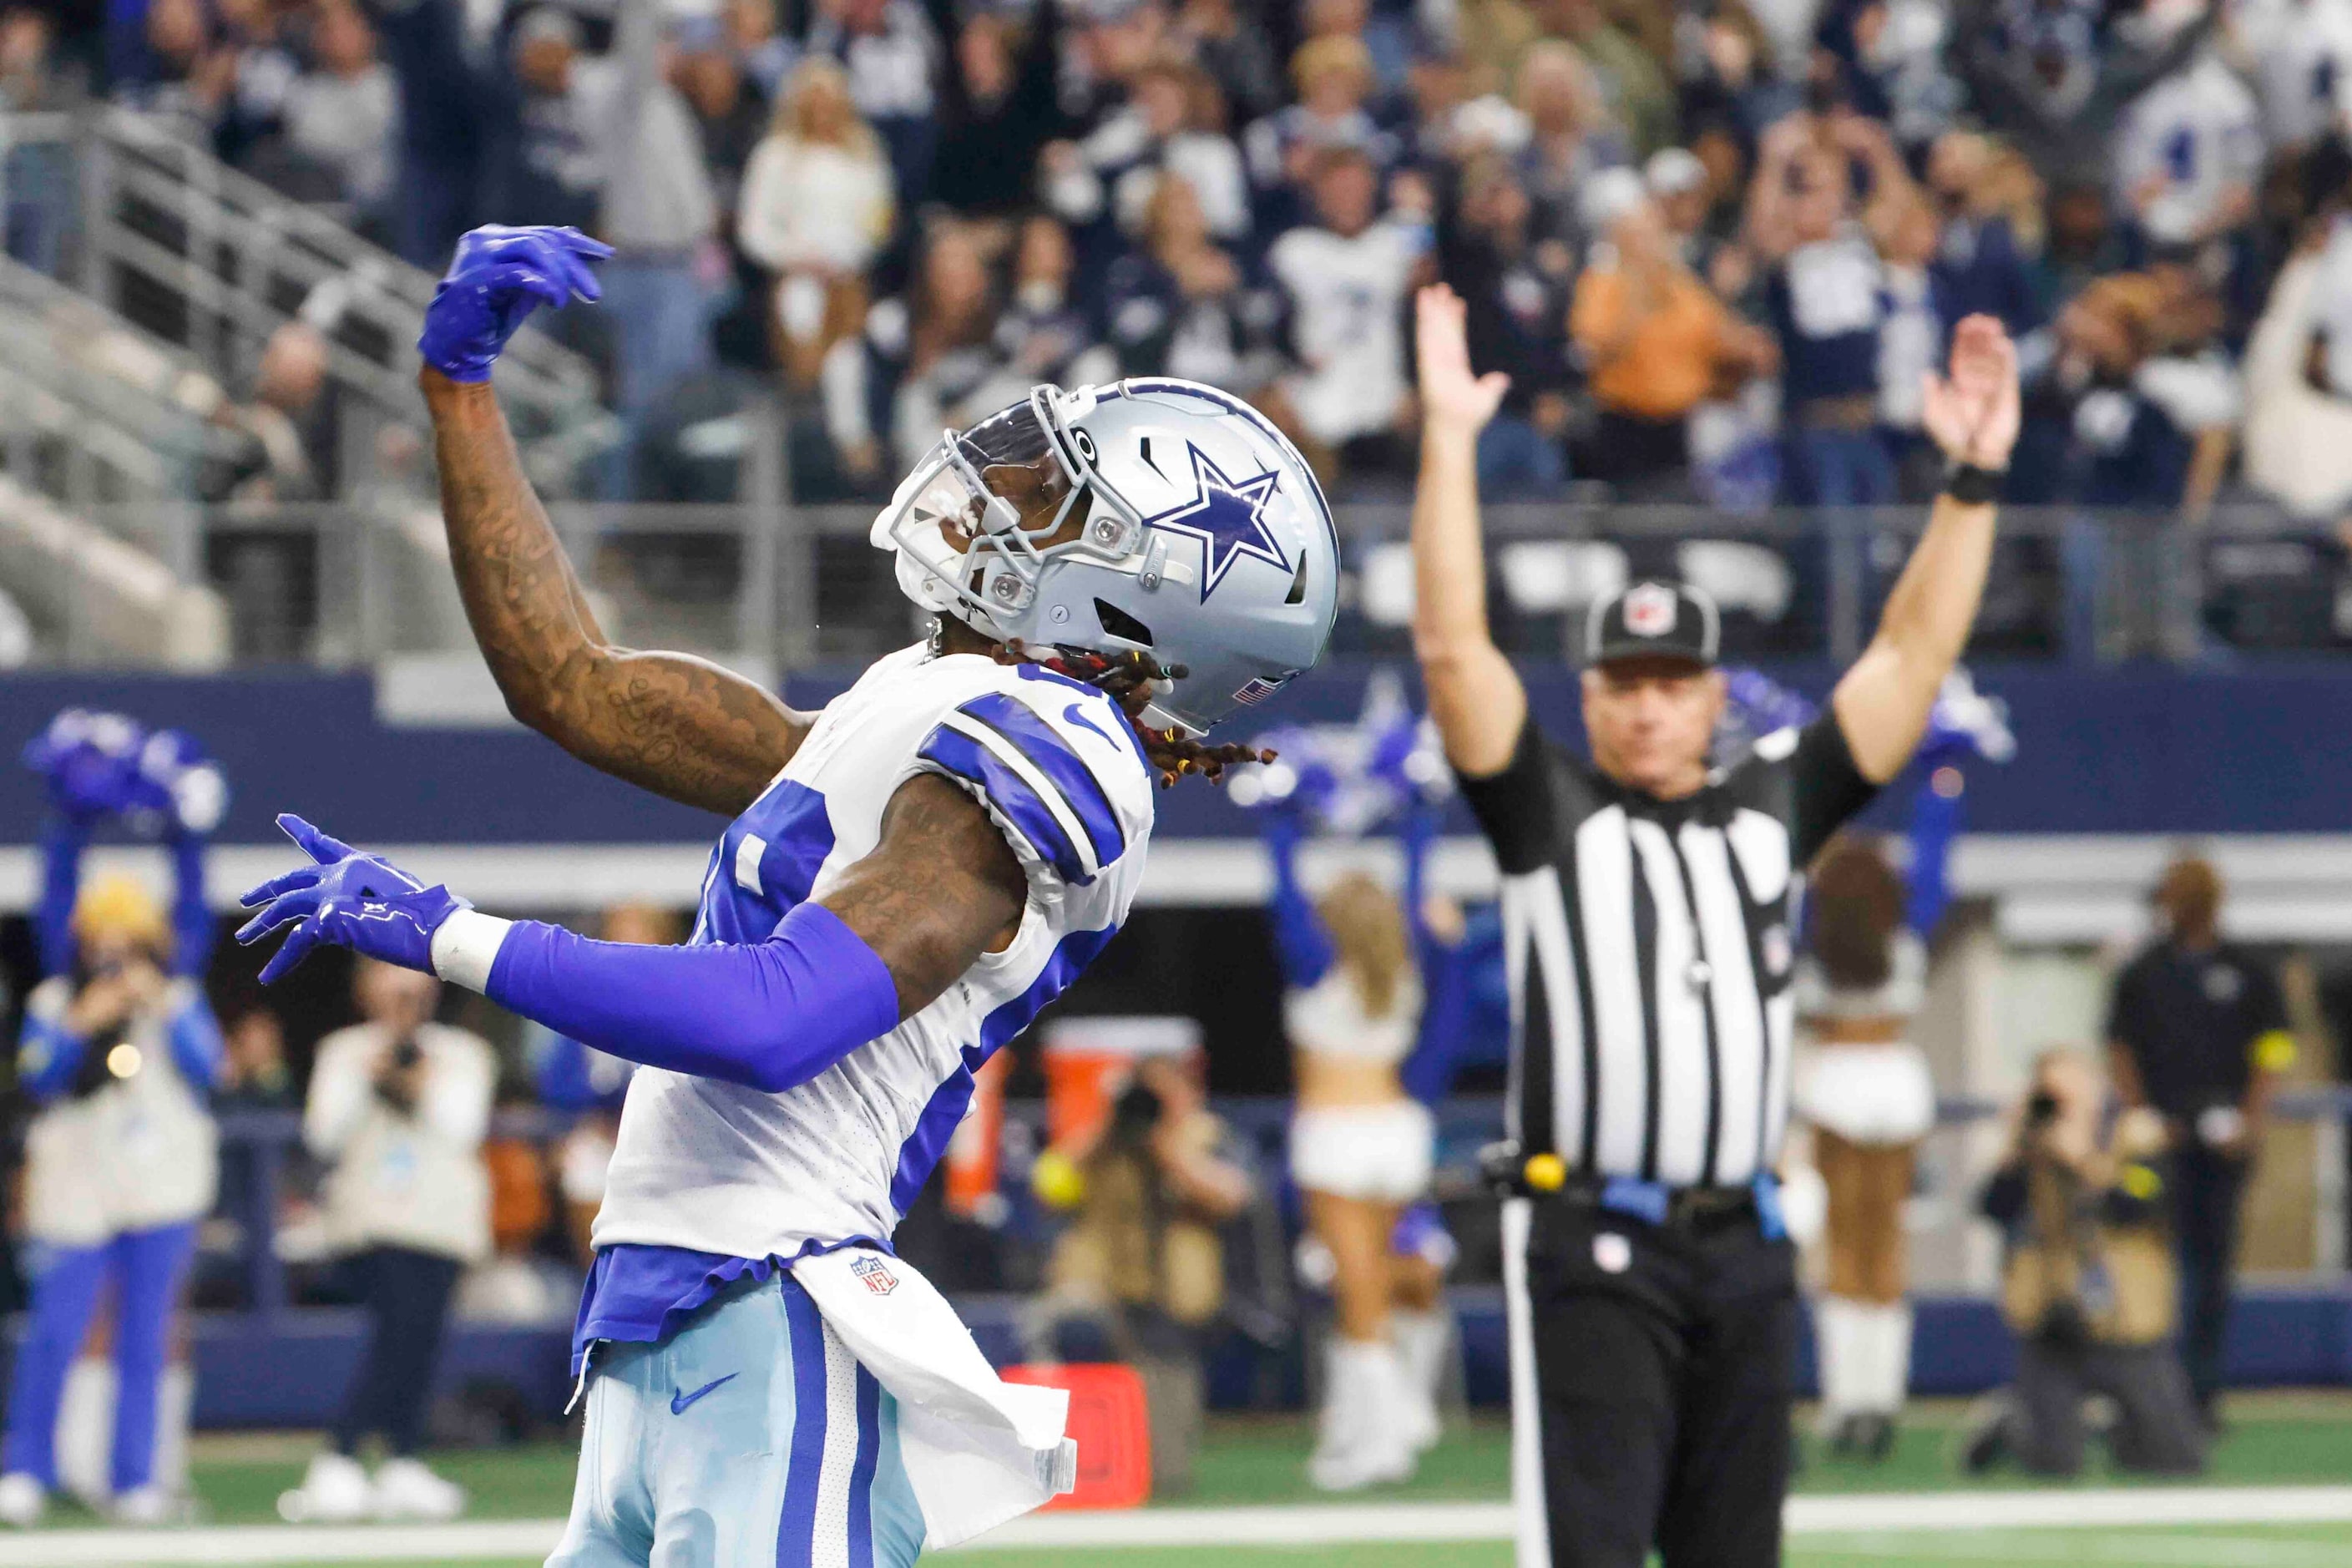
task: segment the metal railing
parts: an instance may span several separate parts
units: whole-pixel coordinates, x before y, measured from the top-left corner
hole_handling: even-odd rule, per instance
[[[2352,649],[2352,567],[2333,534],[2264,510],[2225,510],[2195,530],[2157,515],[2013,508],[2007,511],[1972,654],[2084,661]],[[1708,587],[1724,608],[1727,652],[1738,658],[1853,658],[1925,520],[1924,508],[1722,514],[1699,509],[1496,505],[1485,513],[1497,637],[1516,655],[1572,658],[1584,606],[1638,572],[1675,571]],[[551,504],[551,513],[613,635],[635,646],[674,646],[768,669],[869,658],[910,639],[916,622],[895,585],[890,558],[867,545],[870,505],[790,506],[780,500],[758,504]],[[240,655],[344,665],[471,647],[450,579],[436,500],[420,497],[306,505],[171,509],[163,515],[189,535],[163,552],[167,559],[202,561],[229,605]],[[1412,584],[1402,504],[1341,505],[1343,568],[1339,652],[1407,652]],[[157,513],[135,507],[94,515],[126,535],[152,538]],[[275,558],[269,571],[240,574],[237,562]]]
[[[369,418],[347,420],[350,468],[366,471],[374,426],[422,426],[413,346],[436,283],[429,274],[362,240],[328,213],[289,199],[138,113],[109,105],[75,112],[0,115],[0,174],[26,166],[21,153],[37,148],[66,165],[70,178],[43,192],[39,226],[65,230],[65,240],[43,247],[78,289],[222,370],[252,365],[270,335],[290,321],[308,321],[327,339],[328,377]],[[500,388],[535,479],[553,493],[567,491],[583,461],[617,439],[617,423],[599,405],[595,370],[580,355],[528,327],[510,342],[501,363]],[[10,192],[0,188],[0,212],[9,212]]]

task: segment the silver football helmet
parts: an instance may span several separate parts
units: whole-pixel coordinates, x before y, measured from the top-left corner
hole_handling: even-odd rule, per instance
[[[1049,384],[960,435],[950,430],[902,484],[872,529],[873,544],[895,552],[899,586],[920,607],[955,616],[993,640],[1032,651],[1146,652],[1182,674],[1157,689],[1144,721],[1199,735],[1237,709],[1261,701],[1320,658],[1335,621],[1339,564],[1336,527],[1318,481],[1290,442],[1248,404],[1206,384],[1157,377],[1066,391]]]

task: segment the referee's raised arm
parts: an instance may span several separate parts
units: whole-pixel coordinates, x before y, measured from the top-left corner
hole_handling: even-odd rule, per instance
[[[1423,431],[1421,468],[1412,521],[1416,594],[1412,636],[1431,708],[1449,762],[1458,773],[1472,779],[1499,773],[1508,763],[1527,715],[1527,694],[1514,668],[1493,641],[1488,626],[1477,492],[1475,450],[1481,431],[1508,389],[1508,377],[1499,372],[1474,375],[1465,340],[1464,301],[1441,283],[1423,288],[1416,298],[1416,346]]]
[[[1958,323],[1947,377],[1927,376],[1922,422],[1952,467],[1926,529],[1886,602],[1874,639],[1834,689],[1832,707],[1857,770],[1873,784],[1885,784],[1908,763],[1924,731],[1937,694],[1964,648],[1979,605],[1994,541],[1995,502],[2020,428],[2020,392],[2015,349],[1996,318],[1975,314]]]

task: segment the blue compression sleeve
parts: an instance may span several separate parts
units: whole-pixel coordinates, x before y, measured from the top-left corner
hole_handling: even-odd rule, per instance
[[[224,1042],[219,1024],[208,1003],[198,994],[166,1026],[166,1035],[176,1068],[190,1089],[201,1095],[216,1086],[224,1054]]]
[[[175,866],[175,895],[172,916],[174,942],[172,968],[174,973],[201,981],[206,968],[216,929],[205,900],[205,839],[194,835],[184,835],[173,842],[172,850]]]
[[[1403,908],[1413,952],[1424,968],[1437,959],[1439,944],[1426,923],[1427,862],[1438,837],[1440,823],[1438,813],[1424,806],[1414,806],[1399,826],[1399,838],[1404,859]]]
[[[78,896],[81,857],[88,841],[87,828],[63,816],[54,815],[45,822],[42,832],[43,887],[34,922],[43,976],[62,974],[73,970],[76,954],[71,927],[73,909]]]
[[[810,901],[792,910],[772,938],[756,943],[654,946],[593,941],[541,922],[516,922],[504,937],[489,973],[487,994],[500,1005],[585,1045],[640,1064],[778,1092],[806,1081],[900,1022],[896,984],[879,956],[831,910]]]
[[[1316,908],[1300,885],[1297,869],[1297,828],[1286,820],[1277,818],[1269,823],[1265,838],[1273,865],[1274,885],[1269,911],[1278,956],[1286,984],[1293,989],[1307,989],[1320,981],[1336,962],[1336,953]]]
[[[61,1020],[27,1015],[21,1030],[17,1064],[18,1082],[37,1102],[46,1104],[58,1098],[72,1082],[80,1067],[87,1043],[66,1028]]]

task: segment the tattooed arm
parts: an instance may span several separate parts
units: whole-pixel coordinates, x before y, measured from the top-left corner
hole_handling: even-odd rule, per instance
[[[513,716],[594,767],[674,800],[731,816],[748,806],[790,758],[812,722],[756,684],[706,660],[684,654],[635,652],[607,643],[541,503],[525,479],[510,433],[488,382],[462,384],[428,366],[419,377],[434,426],[444,516],[460,593],[478,644]]]
[[[921,774],[900,785],[884,813],[879,844],[819,900],[880,956],[896,986],[901,1017],[912,1016],[946,990],[985,952],[1002,951],[1015,936],[1028,893],[1025,875],[1003,835],[980,804],[957,785],[937,775]]]

